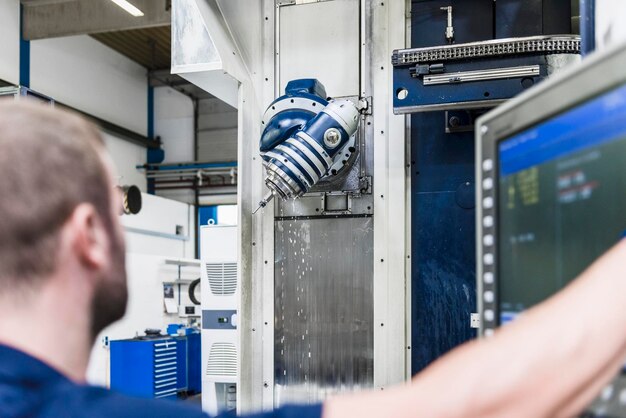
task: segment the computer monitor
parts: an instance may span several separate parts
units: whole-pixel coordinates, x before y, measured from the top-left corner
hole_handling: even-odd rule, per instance
[[[477,176],[480,180],[478,196],[480,206],[477,229],[479,233],[479,284],[482,302],[482,331],[486,332],[513,319],[526,309],[546,299],[564,287],[603,253],[623,237],[626,230],[626,50],[622,48],[610,54],[604,54],[562,74],[488,114],[477,123]]]
[[[513,320],[525,310],[545,300],[571,282],[596,259],[626,235],[626,44],[587,59],[583,63],[560,74],[487,114],[477,122],[476,158],[477,164],[477,275],[478,305],[481,317],[480,334],[490,336],[495,328]],[[620,386],[626,388],[626,381],[622,375]]]

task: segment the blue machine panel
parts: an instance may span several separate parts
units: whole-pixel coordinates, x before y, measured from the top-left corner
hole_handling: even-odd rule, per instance
[[[111,388],[128,395],[149,398],[154,397],[154,385],[153,378],[154,357],[153,346],[151,342],[137,341],[111,341],[110,347],[111,365]]]
[[[111,389],[133,396],[148,398],[176,398],[178,390],[179,363],[178,359],[180,354],[178,350],[179,342],[169,337],[162,338],[119,340],[111,341]]]
[[[412,215],[412,364],[412,373],[417,373],[441,355],[477,335],[469,326],[471,312],[475,312],[475,295],[474,154],[473,132],[446,134],[443,128],[445,124],[445,112],[413,114],[411,121],[412,165],[412,189],[411,193]]]
[[[524,39],[523,54],[509,44],[496,50],[473,45],[452,52],[416,54],[414,62],[408,53],[399,60],[400,55],[394,53],[394,110],[400,114],[426,110],[411,107],[434,105],[428,112],[411,114],[412,292],[412,372],[417,373],[454,347],[475,337],[476,333],[470,326],[470,314],[476,311],[475,268],[474,135],[472,121],[490,106],[471,102],[508,99],[543,79],[548,73],[547,55],[553,53],[578,53],[579,40],[573,37],[543,37],[541,42],[533,43],[536,39]],[[493,41],[501,36],[535,36],[572,33],[565,29],[571,25],[570,0],[506,0],[495,2],[491,0],[413,0],[411,15],[411,48],[425,48],[445,46],[446,12],[439,8],[449,6],[453,7],[454,48],[466,43],[487,41],[500,44],[513,41]],[[539,74],[531,77],[516,77],[458,82],[424,85],[424,73],[452,75],[459,72],[513,68],[539,65]],[[404,100],[399,99],[397,92],[405,88],[408,94]],[[431,64],[442,64],[431,68]]]
[[[532,36],[542,34],[557,34],[578,33],[577,28],[572,28],[572,21],[566,17],[572,15],[572,0],[499,0],[494,2],[495,18],[498,24],[495,29],[497,38],[505,38],[525,36]]]
[[[413,77],[407,67],[394,67],[394,87],[396,91],[406,90],[406,97],[402,99],[396,94],[394,98],[394,110],[401,112],[405,109],[412,111],[417,107],[464,103],[470,105],[474,102],[480,102],[497,100],[501,101],[512,97],[542,80],[548,75],[548,63],[545,55],[532,55],[527,56],[454,61],[444,62],[445,75],[450,74],[450,79],[455,78],[452,74],[461,72],[509,69],[531,66],[539,66],[539,71],[538,75],[489,80],[460,83],[453,82],[436,85],[424,85],[424,77]]]
[[[181,392],[188,390],[188,343],[186,336],[179,336],[173,338],[177,343],[176,351],[177,369],[177,391]]]
[[[201,393],[201,373],[202,369],[201,364],[201,334],[198,332],[186,335],[187,341],[187,390],[189,394]]]
[[[455,39],[455,43],[462,43],[480,41],[493,38],[494,0],[413,0],[412,5],[411,16],[413,32],[419,30],[419,36],[412,36],[411,46],[415,48],[446,44],[445,34],[447,14],[441,7],[453,6],[453,22]]]

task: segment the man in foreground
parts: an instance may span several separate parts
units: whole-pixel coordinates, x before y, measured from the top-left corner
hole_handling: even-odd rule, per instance
[[[180,403],[129,398],[110,391],[85,385],[85,375],[89,353],[95,337],[104,327],[124,316],[127,298],[123,235],[117,214],[122,202],[115,191],[111,165],[98,130],[77,115],[37,104],[0,100],[0,325],[0,417],[206,417],[199,411]],[[322,405],[285,408],[258,417],[336,418],[341,417],[377,418],[432,417],[570,417],[583,409],[618,370],[626,353],[626,257],[626,243],[620,243],[560,294],[530,311],[488,340],[475,341],[452,351],[415,378],[412,383],[381,392],[364,392],[330,399]]]

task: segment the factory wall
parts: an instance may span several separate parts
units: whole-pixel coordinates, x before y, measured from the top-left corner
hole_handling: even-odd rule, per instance
[[[228,162],[237,160],[237,110],[217,98],[200,100],[199,113],[198,156],[199,161],[206,162]]]
[[[84,35],[32,41],[30,45],[30,87],[62,103],[143,135],[147,135],[147,85],[146,69],[88,36]],[[19,29],[20,5],[18,0],[0,0],[0,34],[2,41],[2,55],[0,59],[0,79],[13,84],[20,84],[20,34]],[[146,157],[145,148],[124,141],[112,135],[105,135],[105,140],[124,184],[133,183],[146,190],[146,182],[142,175],[135,169],[135,165],[145,163]]]
[[[194,110],[192,100],[187,96],[169,87],[159,87],[154,89],[155,107],[155,135],[161,137],[165,154],[164,163],[170,163],[189,162],[194,160]]]
[[[104,138],[107,149],[111,155],[116,169],[116,180],[119,185],[137,185],[142,191],[146,191],[146,179],[144,174],[136,169],[136,164],[144,164],[146,157],[146,152],[145,148],[123,140],[105,132]]]
[[[194,144],[194,107],[191,98],[169,87],[159,87],[154,89],[155,105],[155,135],[161,138],[165,156],[164,163],[182,163],[195,161]],[[177,190],[158,191],[157,194],[164,197],[192,204],[196,202],[193,190]]]
[[[613,44],[626,41],[626,26],[623,21],[623,17],[626,13],[626,3],[622,0],[596,0],[596,48],[601,49]]]
[[[88,36],[74,36],[59,38],[31,41],[31,88],[47,95],[64,104],[75,108],[142,135],[147,135],[147,85],[146,70],[142,67]],[[146,162],[146,151],[143,147],[133,144],[111,135],[105,135],[106,144],[118,171],[120,184],[135,184],[145,191],[146,187],[145,177],[134,167]]]
[[[19,19],[20,15],[19,10],[19,1],[15,0],[0,0],[0,38],[2,41],[2,52],[0,60],[0,79],[4,80],[15,85],[19,83],[19,50],[20,52]]]
[[[59,38],[31,41],[31,88],[46,94],[58,101],[143,135],[147,135],[147,81],[145,68],[135,63],[89,36],[74,36]]]
[[[149,231],[150,235],[143,233],[134,233],[126,235],[126,253],[137,253],[178,258],[194,258],[193,236],[194,232],[194,214],[193,207],[187,204],[152,195],[142,194],[143,199],[141,212],[135,216],[123,216],[122,221],[128,231]],[[182,239],[171,239],[177,235]],[[185,236],[188,240],[182,240]]]

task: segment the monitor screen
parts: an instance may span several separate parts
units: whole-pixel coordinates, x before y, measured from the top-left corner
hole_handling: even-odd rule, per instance
[[[598,257],[623,237],[626,231],[626,86],[622,86],[548,119],[532,128],[500,141],[498,145],[498,219],[499,317],[501,325],[512,320],[524,310],[548,298],[576,277]]]

